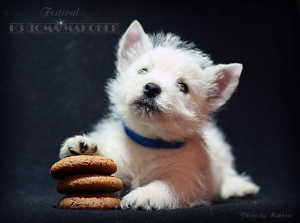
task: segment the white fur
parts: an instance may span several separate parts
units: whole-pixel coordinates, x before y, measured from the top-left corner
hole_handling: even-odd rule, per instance
[[[242,69],[242,64],[214,65],[207,55],[195,48],[194,44],[182,41],[177,35],[160,33],[155,35],[147,35],[139,23],[134,21],[120,40],[117,54],[116,69],[116,77],[108,82],[107,91],[111,104],[111,113],[104,119],[96,125],[94,131],[86,136],[76,136],[65,141],[60,152],[60,159],[71,155],[69,148],[75,149],[79,154],[100,155],[114,159],[118,166],[118,170],[114,175],[120,178],[125,186],[121,193],[122,197],[121,208],[152,210],[169,209],[208,204],[219,197],[226,198],[233,196],[243,196],[256,193],[260,190],[247,176],[239,175],[234,168],[234,158],[231,152],[231,147],[226,143],[222,134],[213,122],[211,114],[228,100],[237,86]],[[156,149],[144,147],[132,141],[125,133],[122,127],[122,119],[129,128],[145,137],[163,139],[167,141],[185,141],[184,146],[179,149]],[[159,113],[137,108],[132,102],[142,97],[144,86],[148,83],[155,83],[161,87],[161,93],[155,100]],[[180,91],[177,83],[186,83],[189,89],[187,95]],[[86,142],[89,148],[85,151],[80,151],[79,142]],[[148,68],[147,74],[139,74],[138,71],[143,68]],[[95,153],[91,153],[96,144],[99,148]]]

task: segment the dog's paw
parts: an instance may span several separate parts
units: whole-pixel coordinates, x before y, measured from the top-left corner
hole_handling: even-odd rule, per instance
[[[60,154],[59,155],[60,159],[62,159],[70,156],[83,155],[100,155],[100,152],[96,143],[90,138],[84,135],[82,136],[75,136],[67,139],[63,144],[60,150]]]
[[[249,178],[245,176],[236,176],[234,177],[229,177],[226,179],[225,180],[221,188],[221,197],[224,199],[226,199],[230,197],[244,197],[244,196],[256,194],[260,189],[260,187],[255,184],[252,182],[251,182]]]
[[[171,209],[176,207],[177,205],[177,200],[171,195],[169,190],[168,190],[166,185],[161,185],[161,183],[157,182],[156,183],[152,183],[146,186],[137,188],[124,197],[121,202],[121,208],[124,209],[132,209],[145,210],[149,211],[156,210]]]
[[[121,202],[121,208],[124,209],[137,209],[150,211],[151,210],[157,210],[164,209],[164,205],[165,206],[162,202],[164,202],[157,196],[156,196],[154,192],[150,191],[144,190],[144,188],[138,188],[133,191],[124,197]]]

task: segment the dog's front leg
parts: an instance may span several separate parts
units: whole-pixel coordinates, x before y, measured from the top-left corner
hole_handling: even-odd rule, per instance
[[[172,189],[166,181],[156,180],[151,182],[145,186],[136,188],[123,198],[121,202],[121,209],[135,209],[150,210],[154,210],[171,209],[178,208],[178,201]]]

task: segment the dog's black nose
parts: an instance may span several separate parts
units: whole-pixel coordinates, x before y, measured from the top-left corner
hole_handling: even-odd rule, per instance
[[[144,94],[148,96],[149,97],[155,97],[161,93],[161,89],[159,85],[152,83],[147,83],[144,87]]]

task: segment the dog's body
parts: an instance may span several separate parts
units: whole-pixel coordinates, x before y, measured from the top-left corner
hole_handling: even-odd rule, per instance
[[[135,20],[120,40],[116,64],[117,68],[116,79],[110,80],[107,90],[111,104],[111,114],[97,125],[92,133],[87,136],[77,136],[67,139],[61,148],[60,157],[83,154],[90,155],[100,155],[114,159],[118,166],[118,171],[114,174],[121,179],[125,186],[122,192],[123,198],[121,204],[122,209],[128,208],[149,210],[156,209],[168,209],[207,204],[219,197],[225,198],[258,193],[259,187],[250,181],[248,177],[238,175],[233,166],[234,159],[231,153],[231,148],[224,140],[222,134],[212,121],[212,114],[229,99],[236,87],[242,70],[242,64],[218,65],[214,66],[208,56],[195,48],[193,44],[181,41],[178,37],[171,34],[165,35],[161,33],[151,36],[145,34],[140,24]]]

